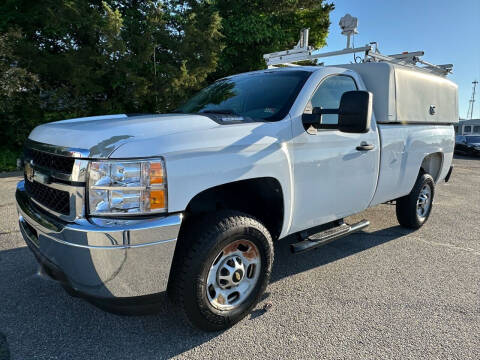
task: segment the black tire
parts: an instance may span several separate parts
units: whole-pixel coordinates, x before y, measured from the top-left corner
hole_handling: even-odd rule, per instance
[[[188,323],[205,331],[219,331],[232,326],[246,316],[257,303],[267,287],[270,277],[274,255],[271,235],[262,223],[251,216],[237,211],[223,211],[206,215],[196,221],[190,221],[182,235],[180,246],[172,269],[173,279],[169,285],[169,295],[185,316]],[[247,240],[251,242],[257,247],[261,261],[258,279],[249,295],[245,295],[245,299],[236,308],[229,310],[220,310],[214,307],[208,299],[206,279],[212,265],[221,251],[228,245],[240,239]]]
[[[396,200],[396,216],[401,226],[412,229],[418,229],[427,221],[432,209],[435,186],[432,176],[426,173],[421,173],[418,177],[416,182],[411,192],[407,195]],[[424,216],[420,216],[417,212],[417,201],[419,198],[420,193],[425,186],[429,186],[431,195],[429,198],[429,206]]]

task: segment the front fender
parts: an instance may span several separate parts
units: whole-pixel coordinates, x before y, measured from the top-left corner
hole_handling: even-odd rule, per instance
[[[291,128],[290,117],[281,121],[227,125],[193,133],[189,132],[174,134],[165,137],[124,144],[111,157],[116,158],[161,156],[165,158],[168,188],[168,212],[179,212],[184,211],[191,200],[198,194],[213,187],[241,180],[265,177],[275,178],[280,184],[284,197],[284,223],[282,227],[281,237],[287,233],[290,226],[293,197],[291,191],[293,187],[292,169],[288,149],[288,141],[291,137]]]

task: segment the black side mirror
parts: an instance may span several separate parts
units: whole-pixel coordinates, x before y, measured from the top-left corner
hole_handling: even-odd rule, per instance
[[[369,131],[370,127],[372,111],[372,102],[373,94],[367,91],[349,91],[342,94],[339,109],[333,109],[313,108],[312,114],[302,114],[302,120],[306,129],[312,125],[315,129],[319,128],[324,129],[337,129],[343,132],[352,133],[365,133]],[[322,114],[338,114],[338,124],[322,124]]]
[[[329,114],[339,114],[339,109],[324,109],[320,107],[314,107],[311,114],[303,114],[302,119],[303,123],[306,128],[312,125],[316,128],[329,129],[336,129],[339,127],[335,124],[322,124],[322,115]]]
[[[340,103],[338,121],[338,129],[343,132],[352,133],[367,133],[370,129],[372,110],[372,102],[373,94],[367,91],[348,91],[342,95]]]

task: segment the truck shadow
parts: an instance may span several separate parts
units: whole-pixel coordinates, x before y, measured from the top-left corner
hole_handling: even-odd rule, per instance
[[[342,259],[409,234],[413,231],[397,226],[387,228],[372,232],[361,231],[312,250],[306,253],[296,255],[291,253],[289,245],[294,243],[298,240],[292,236],[282,240],[279,243],[275,248],[275,261],[272,275],[271,282],[275,282],[287,277]]]
[[[14,358],[134,358],[138,359],[151,358],[169,358],[183,353],[226,333],[246,330],[233,328],[225,332],[205,333],[190,328],[179,320],[180,316],[175,307],[163,296],[157,314],[144,316],[118,316],[99,310],[83,300],[68,296],[57,283],[50,281],[40,281],[35,260],[27,248],[18,248],[11,250],[0,251],[0,292],[1,296],[0,319],[0,332],[6,334],[10,355]],[[292,255],[288,247],[296,238],[290,237],[278,242],[275,247],[275,261],[271,282],[277,282],[286,277],[324,265],[407,235],[409,231],[396,226],[369,233],[367,232],[358,233],[301,255]],[[243,325],[249,327],[265,311],[260,308],[252,312]]]

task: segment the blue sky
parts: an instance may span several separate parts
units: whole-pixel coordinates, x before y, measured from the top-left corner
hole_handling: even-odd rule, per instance
[[[355,36],[355,46],[362,46],[372,41],[378,41],[381,53],[388,54],[421,50],[425,51],[424,60],[437,64],[443,64],[450,63],[454,64],[453,74],[447,76],[459,85],[459,113],[461,118],[465,118],[472,89],[472,81],[476,79],[480,82],[480,0],[405,0],[399,1],[383,0],[332,0],[336,6],[331,15],[331,25],[326,47],[322,51],[329,51],[343,49],[346,45],[346,37],[342,35],[338,24],[341,17],[347,13],[358,18],[359,22],[358,28],[359,34]],[[325,59],[325,64],[343,63],[352,61],[353,54],[343,57]],[[480,118],[480,83],[477,89],[474,113],[474,118]]]

